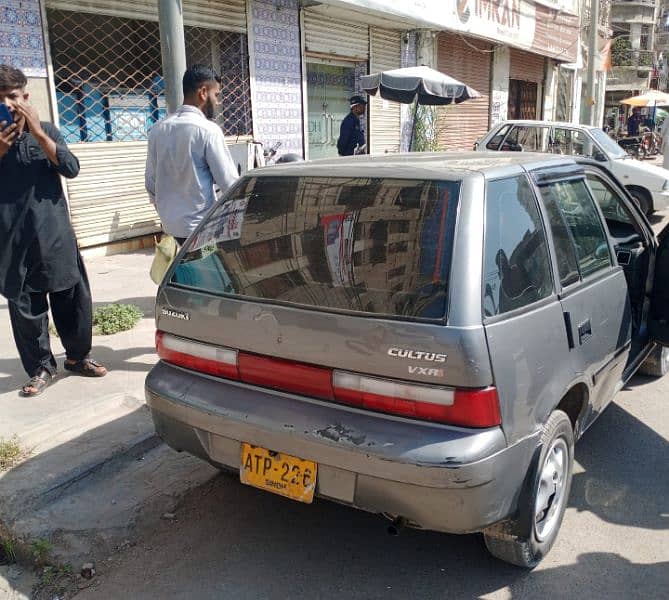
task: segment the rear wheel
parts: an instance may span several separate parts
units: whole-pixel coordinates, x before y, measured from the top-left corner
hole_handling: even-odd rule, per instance
[[[640,366],[639,373],[650,376],[657,377],[663,377],[669,370],[669,348],[658,346],[651,353]]]
[[[565,512],[571,484],[573,468],[574,440],[571,421],[563,411],[555,410],[546,423],[541,437],[538,460],[530,475],[528,489],[521,499],[517,518],[494,526],[484,531],[485,544],[492,555],[506,562],[525,568],[531,568],[537,565],[550,549],[556,538]]]
[[[652,206],[652,202],[647,192],[643,190],[636,188],[628,188],[629,192],[637,203],[640,208],[645,215],[650,215],[653,211]]]

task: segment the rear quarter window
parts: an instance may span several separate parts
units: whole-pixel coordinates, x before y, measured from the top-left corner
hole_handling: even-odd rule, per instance
[[[529,305],[549,296],[553,289],[550,263],[545,234],[535,196],[525,176],[518,176],[489,182],[486,187],[486,210],[483,297],[484,316],[490,317]]]
[[[326,177],[248,177],[236,189],[235,195],[216,207],[192,239],[172,277],[171,284],[213,293],[328,310],[339,310],[418,319],[441,319],[445,316],[451,251],[460,183],[448,181]]]

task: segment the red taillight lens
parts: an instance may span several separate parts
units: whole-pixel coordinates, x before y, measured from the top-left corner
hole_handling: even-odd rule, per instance
[[[486,388],[469,390],[460,389],[455,391],[455,400],[451,417],[451,423],[464,426],[479,427],[487,427],[501,425],[501,418],[498,393],[496,388],[491,386]]]
[[[165,361],[182,367],[225,378],[238,379],[239,375],[237,365],[237,351],[235,350],[196,342],[157,331],[156,336],[156,348],[158,356]]]
[[[240,352],[238,357],[239,363],[239,376],[242,381],[256,385],[292,392],[308,396],[329,400],[333,400],[332,379],[332,373],[330,369],[308,365],[280,359],[270,358]]]

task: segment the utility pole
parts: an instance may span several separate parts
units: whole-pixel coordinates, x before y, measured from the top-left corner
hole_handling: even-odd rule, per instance
[[[158,0],[161,50],[163,75],[165,86],[168,113],[174,113],[183,102],[182,81],[183,75],[186,69],[186,61],[183,16],[183,4],[181,0]]]
[[[594,121],[596,113],[595,106],[595,96],[596,62],[598,51],[599,0],[590,0],[590,19],[588,47],[587,81],[585,99],[586,104],[585,109],[585,124],[590,125],[595,125]]]

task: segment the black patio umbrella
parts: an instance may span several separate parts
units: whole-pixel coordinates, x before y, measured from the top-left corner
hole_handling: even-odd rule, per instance
[[[414,116],[409,145],[410,151],[413,141],[418,105],[447,105],[453,103],[457,104],[469,99],[481,97],[480,93],[463,83],[447,75],[426,66],[418,66],[389,70],[361,77],[361,85],[365,92],[371,95],[380,94],[381,98],[405,104],[414,103]]]

